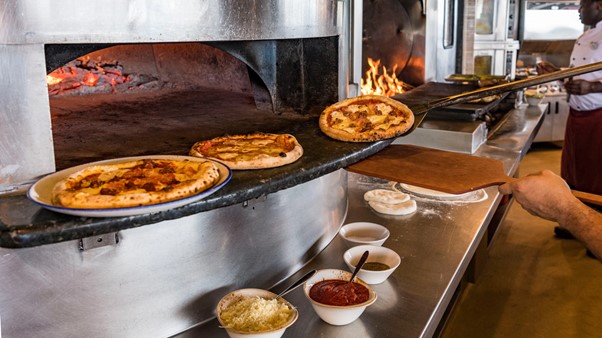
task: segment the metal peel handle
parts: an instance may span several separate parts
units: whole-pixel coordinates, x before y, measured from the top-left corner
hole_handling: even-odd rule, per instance
[[[358,262],[352,275],[349,281],[351,283],[357,274],[361,269],[366,261],[369,255],[369,251],[367,249],[363,254]]]
[[[280,293],[279,292],[278,297],[282,297],[295,289],[301,285],[306,281],[312,277],[317,271],[318,270],[312,270],[306,274],[294,283]]]

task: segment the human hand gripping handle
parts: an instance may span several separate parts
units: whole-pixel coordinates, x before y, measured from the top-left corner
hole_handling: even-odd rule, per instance
[[[597,258],[602,258],[602,214],[584,204],[575,196],[577,192],[571,191],[565,181],[560,177],[548,170],[513,180],[499,186],[499,191],[504,194],[512,193],[519,204],[530,213],[557,223],[569,231],[589,249]],[[601,196],[594,195],[599,200]]]
[[[530,213],[543,218],[557,222],[571,205],[579,202],[563,179],[548,170],[544,171],[521,178],[512,180],[500,186],[499,191],[504,194],[513,194],[519,204]]]
[[[571,78],[563,85],[568,94],[579,95],[584,95],[592,93],[602,92],[602,83],[598,81],[588,81],[580,79],[575,79]]]
[[[549,204],[554,200],[563,200],[568,199],[566,195],[571,195],[571,200],[575,198],[585,203],[602,206],[602,196],[598,195],[570,189],[564,180],[547,169],[541,172],[532,174],[525,177],[518,179],[509,178],[505,184],[499,186],[499,191],[504,194],[514,194],[521,205],[521,200],[530,200],[525,202],[529,204],[529,202],[543,203],[547,200]],[[546,193],[552,196],[547,196],[545,200],[540,195]]]

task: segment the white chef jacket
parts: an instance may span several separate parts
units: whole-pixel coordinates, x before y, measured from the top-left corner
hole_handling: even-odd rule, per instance
[[[576,40],[571,56],[570,63],[570,67],[576,67],[602,61],[602,20],[592,28],[586,31]],[[602,108],[602,93],[592,93],[584,95],[570,95],[569,105],[574,109],[580,111],[587,111]],[[581,79],[589,81],[602,81],[602,71],[597,71],[579,75],[574,77],[574,79]]]

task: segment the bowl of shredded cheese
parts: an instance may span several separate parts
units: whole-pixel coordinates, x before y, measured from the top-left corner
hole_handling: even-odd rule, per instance
[[[536,106],[540,104],[545,96],[543,93],[540,93],[534,90],[528,90],[526,91],[525,92],[525,97],[527,102],[529,106]]]
[[[282,336],[285,330],[295,322],[298,317],[298,313],[297,309],[284,299],[271,292],[261,289],[247,288],[237,290],[230,293],[223,297],[218,304],[216,310],[217,318],[221,327],[223,327],[231,338],[277,338]]]

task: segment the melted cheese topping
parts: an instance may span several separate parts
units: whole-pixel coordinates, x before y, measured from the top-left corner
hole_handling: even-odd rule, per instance
[[[196,150],[204,155],[203,156],[225,160],[244,161],[252,160],[257,158],[266,157],[287,157],[286,153],[294,149],[295,145],[293,139],[289,139],[286,135],[279,135],[275,137],[265,136],[258,136],[240,137],[229,139],[224,139],[220,141],[209,141]]]
[[[151,191],[155,191],[168,190],[181,183],[194,179],[200,170],[201,162],[195,162],[151,160],[143,160],[138,162],[132,162],[131,167],[119,168],[107,167],[105,171],[91,174],[71,182],[70,190],[92,195],[114,195],[144,193]]]
[[[385,103],[378,103],[374,104],[352,104],[340,110],[333,111],[330,116],[330,127],[352,133],[362,132],[372,130],[387,130],[393,126],[399,125],[405,121],[405,117],[400,115],[389,105]]]

